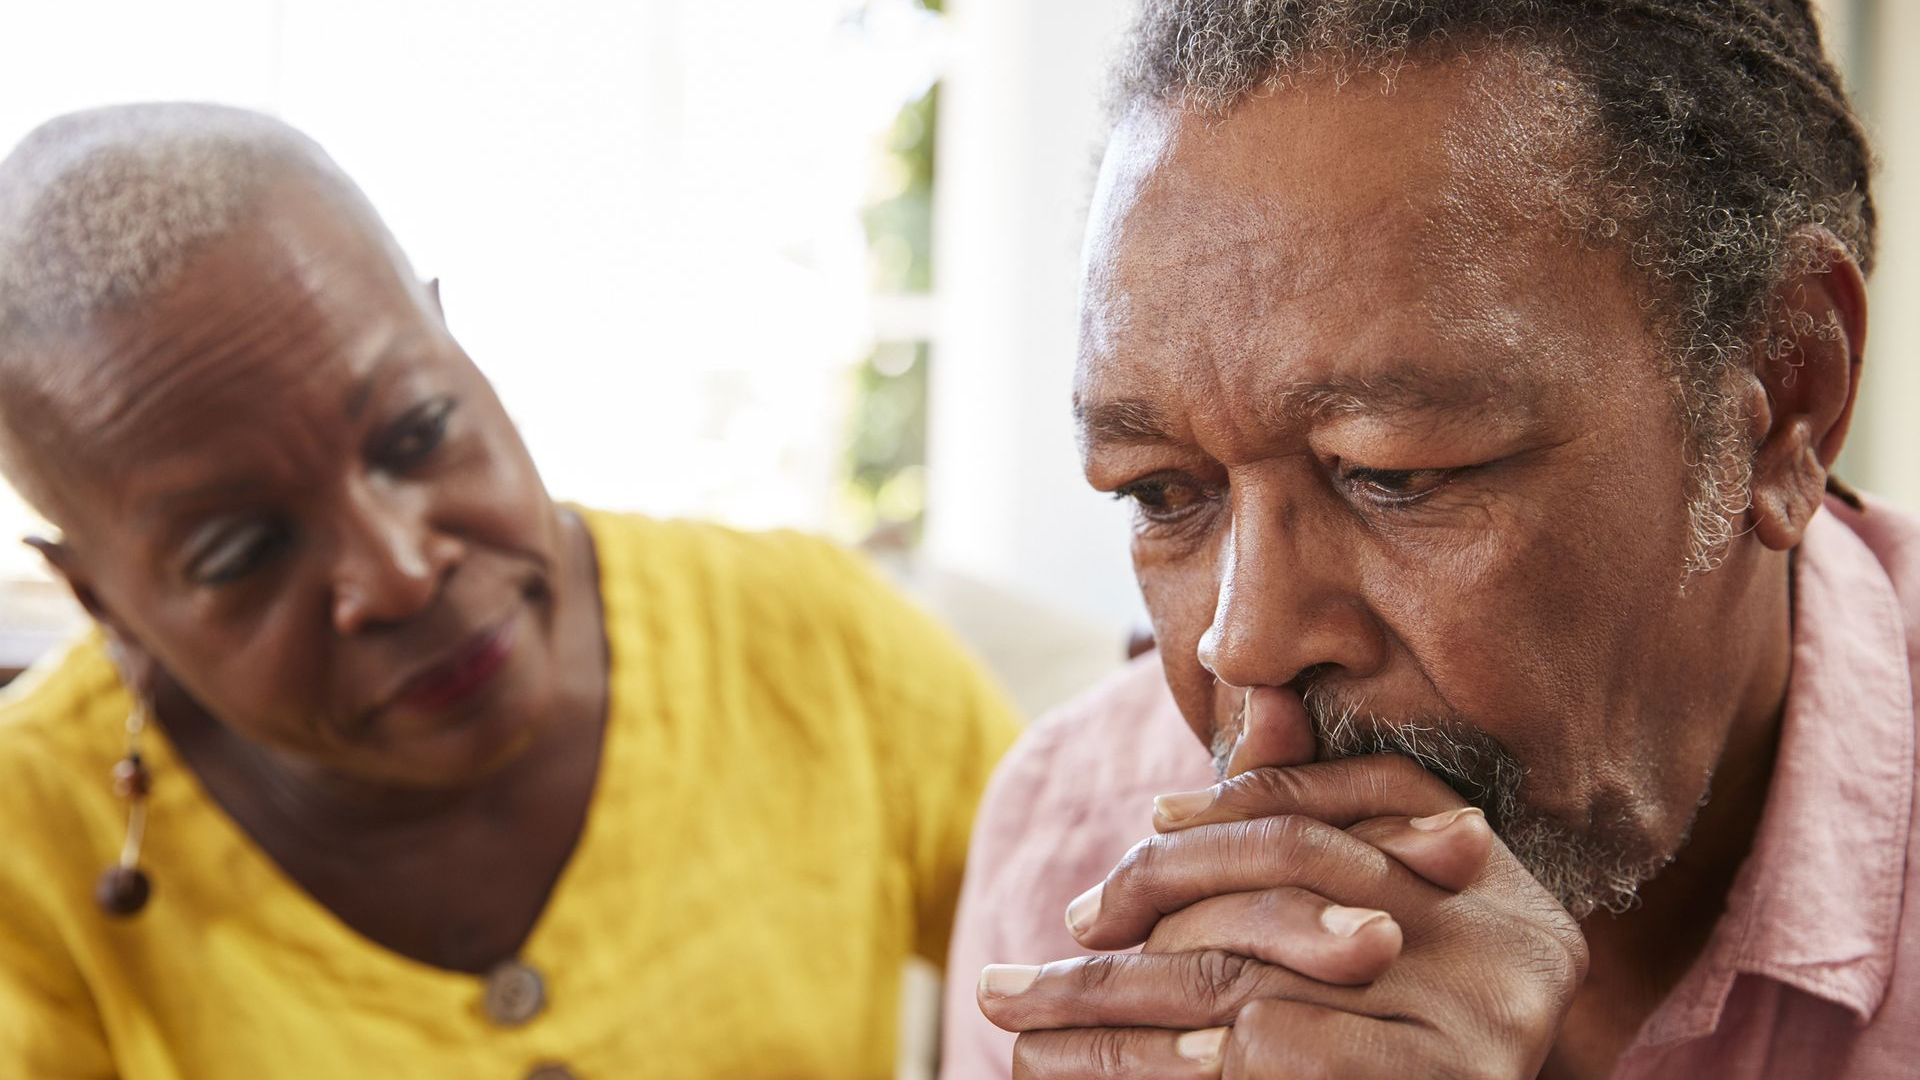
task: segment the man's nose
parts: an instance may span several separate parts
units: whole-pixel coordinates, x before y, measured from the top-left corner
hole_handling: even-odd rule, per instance
[[[405,622],[431,606],[446,577],[465,556],[464,543],[433,528],[424,507],[406,493],[378,491],[369,486],[353,491],[340,518],[332,586],[332,617],[336,632],[346,636]]]
[[[1355,582],[1353,559],[1355,538],[1343,535],[1338,521],[1318,520],[1307,507],[1289,508],[1280,497],[1263,497],[1258,492],[1236,495],[1232,521],[1216,565],[1216,608],[1198,646],[1198,659],[1219,681],[1241,688],[1288,685],[1309,669],[1337,670],[1351,677],[1365,677],[1384,665],[1387,653],[1385,634]]]

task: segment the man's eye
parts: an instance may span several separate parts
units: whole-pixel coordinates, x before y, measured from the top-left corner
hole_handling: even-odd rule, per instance
[[[1354,494],[1380,505],[1403,506],[1415,503],[1445,486],[1458,470],[1444,469],[1391,470],[1363,468],[1347,468],[1340,473],[1342,481]]]
[[[196,584],[209,586],[229,583],[244,577],[271,559],[286,538],[285,530],[272,522],[256,521],[215,525],[193,542],[187,566],[187,577]]]
[[[390,470],[403,471],[422,463],[438,448],[444,439],[455,402],[449,398],[436,398],[417,407],[401,418],[379,443],[373,456],[376,464]]]
[[[1208,499],[1211,492],[1191,482],[1172,477],[1150,477],[1121,487],[1115,491],[1115,498],[1131,500],[1142,517],[1150,521],[1164,523],[1180,520]]]

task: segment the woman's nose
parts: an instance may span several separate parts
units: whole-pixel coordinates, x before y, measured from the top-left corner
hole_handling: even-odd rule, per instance
[[[344,637],[408,621],[431,606],[449,573],[463,556],[463,545],[456,539],[433,529],[425,514],[372,494],[355,500],[359,504],[343,524],[332,585],[332,618],[336,631]]]

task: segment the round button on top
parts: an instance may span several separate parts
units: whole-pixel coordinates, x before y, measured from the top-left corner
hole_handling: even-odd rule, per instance
[[[545,1004],[544,980],[537,970],[517,960],[509,960],[495,967],[487,976],[483,1006],[488,1018],[499,1026],[517,1026],[528,1022],[541,1012]]]
[[[536,1067],[527,1074],[526,1080],[576,1080],[575,1074],[565,1066],[557,1064],[543,1064]]]

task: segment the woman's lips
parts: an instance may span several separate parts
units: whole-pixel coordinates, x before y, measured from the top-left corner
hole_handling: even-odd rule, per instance
[[[472,697],[489,684],[509,660],[515,640],[514,628],[517,620],[510,618],[493,629],[476,635],[465,643],[451,656],[409,679],[394,698],[393,703],[398,709],[419,713],[434,713],[448,709]]]

